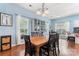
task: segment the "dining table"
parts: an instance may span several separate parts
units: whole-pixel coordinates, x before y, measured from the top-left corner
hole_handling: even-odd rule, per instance
[[[32,44],[35,48],[35,52],[36,50],[35,55],[38,56],[39,56],[40,52],[40,47],[41,47],[47,43],[48,41],[46,37],[44,36],[31,36],[31,40],[30,40]]]

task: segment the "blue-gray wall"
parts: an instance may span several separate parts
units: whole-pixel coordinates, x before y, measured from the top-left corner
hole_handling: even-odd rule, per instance
[[[30,19],[31,20],[35,18],[42,20],[45,20],[48,24],[48,18],[44,17],[38,16],[30,11],[23,8],[22,7],[15,4],[10,4],[12,3],[8,4],[10,3],[6,4],[6,3],[3,4],[4,3],[0,4],[0,12],[9,14],[13,15],[13,26],[12,27],[8,26],[0,26],[0,36],[7,35],[12,35],[12,44],[16,44],[16,14],[18,14],[26,17]],[[29,23],[29,28],[30,29],[30,24]],[[30,31],[31,30],[29,30],[29,35],[30,33]]]
[[[70,24],[69,29],[70,32],[73,32],[74,22],[77,20],[79,20],[79,14],[76,14],[68,16],[55,19],[51,19],[51,22],[50,27],[51,25],[51,28],[52,26],[55,31],[55,27],[53,27],[55,24],[56,23],[61,23],[67,21],[69,21]]]

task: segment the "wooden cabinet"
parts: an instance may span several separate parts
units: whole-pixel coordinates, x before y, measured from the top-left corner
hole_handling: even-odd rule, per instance
[[[1,47],[0,50],[2,51],[6,50],[11,49],[11,36],[9,35],[7,36],[1,36],[0,41],[1,42],[0,47]]]
[[[2,44],[7,43],[11,42],[10,41],[10,37],[7,37],[2,39]]]
[[[6,44],[2,45],[2,50],[5,50],[10,49],[10,44]]]

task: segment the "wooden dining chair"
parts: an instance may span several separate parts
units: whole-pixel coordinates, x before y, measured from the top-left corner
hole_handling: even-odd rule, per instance
[[[40,48],[40,56],[46,56],[44,55],[49,56],[49,43],[47,41],[47,44],[46,44]]]
[[[25,45],[25,56],[28,54],[31,56],[35,55],[35,49],[32,45],[30,41],[30,35],[24,35]]]
[[[49,39],[47,43],[48,44],[46,44],[40,48],[40,56],[46,56],[44,55],[49,56],[50,48],[50,37],[49,35]]]
[[[55,33],[49,36],[50,40],[49,44],[50,46],[49,51],[53,53],[54,57],[55,56],[57,55],[56,50],[56,37]],[[51,53],[51,55],[52,55],[52,54]]]
[[[54,51],[54,55],[58,55],[60,54],[59,45],[59,34],[57,33],[52,34],[53,37],[52,37],[54,44],[53,44],[55,52]],[[57,53],[58,51],[58,54]]]
[[[52,54],[56,56],[57,55],[56,50],[56,42],[57,44],[57,48],[58,46],[59,47],[59,42],[58,39],[59,39],[56,34],[57,33],[53,33],[49,35],[49,39],[48,43],[40,48],[40,52],[41,50],[40,55],[44,54],[42,55],[45,55],[49,56],[49,52],[52,51],[54,53]],[[59,52],[59,48],[58,49]]]

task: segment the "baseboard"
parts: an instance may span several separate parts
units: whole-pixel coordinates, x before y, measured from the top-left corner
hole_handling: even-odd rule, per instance
[[[22,44],[13,44],[12,47],[22,45],[24,45],[24,43],[20,43]]]
[[[12,47],[17,46],[16,44],[12,44]]]

